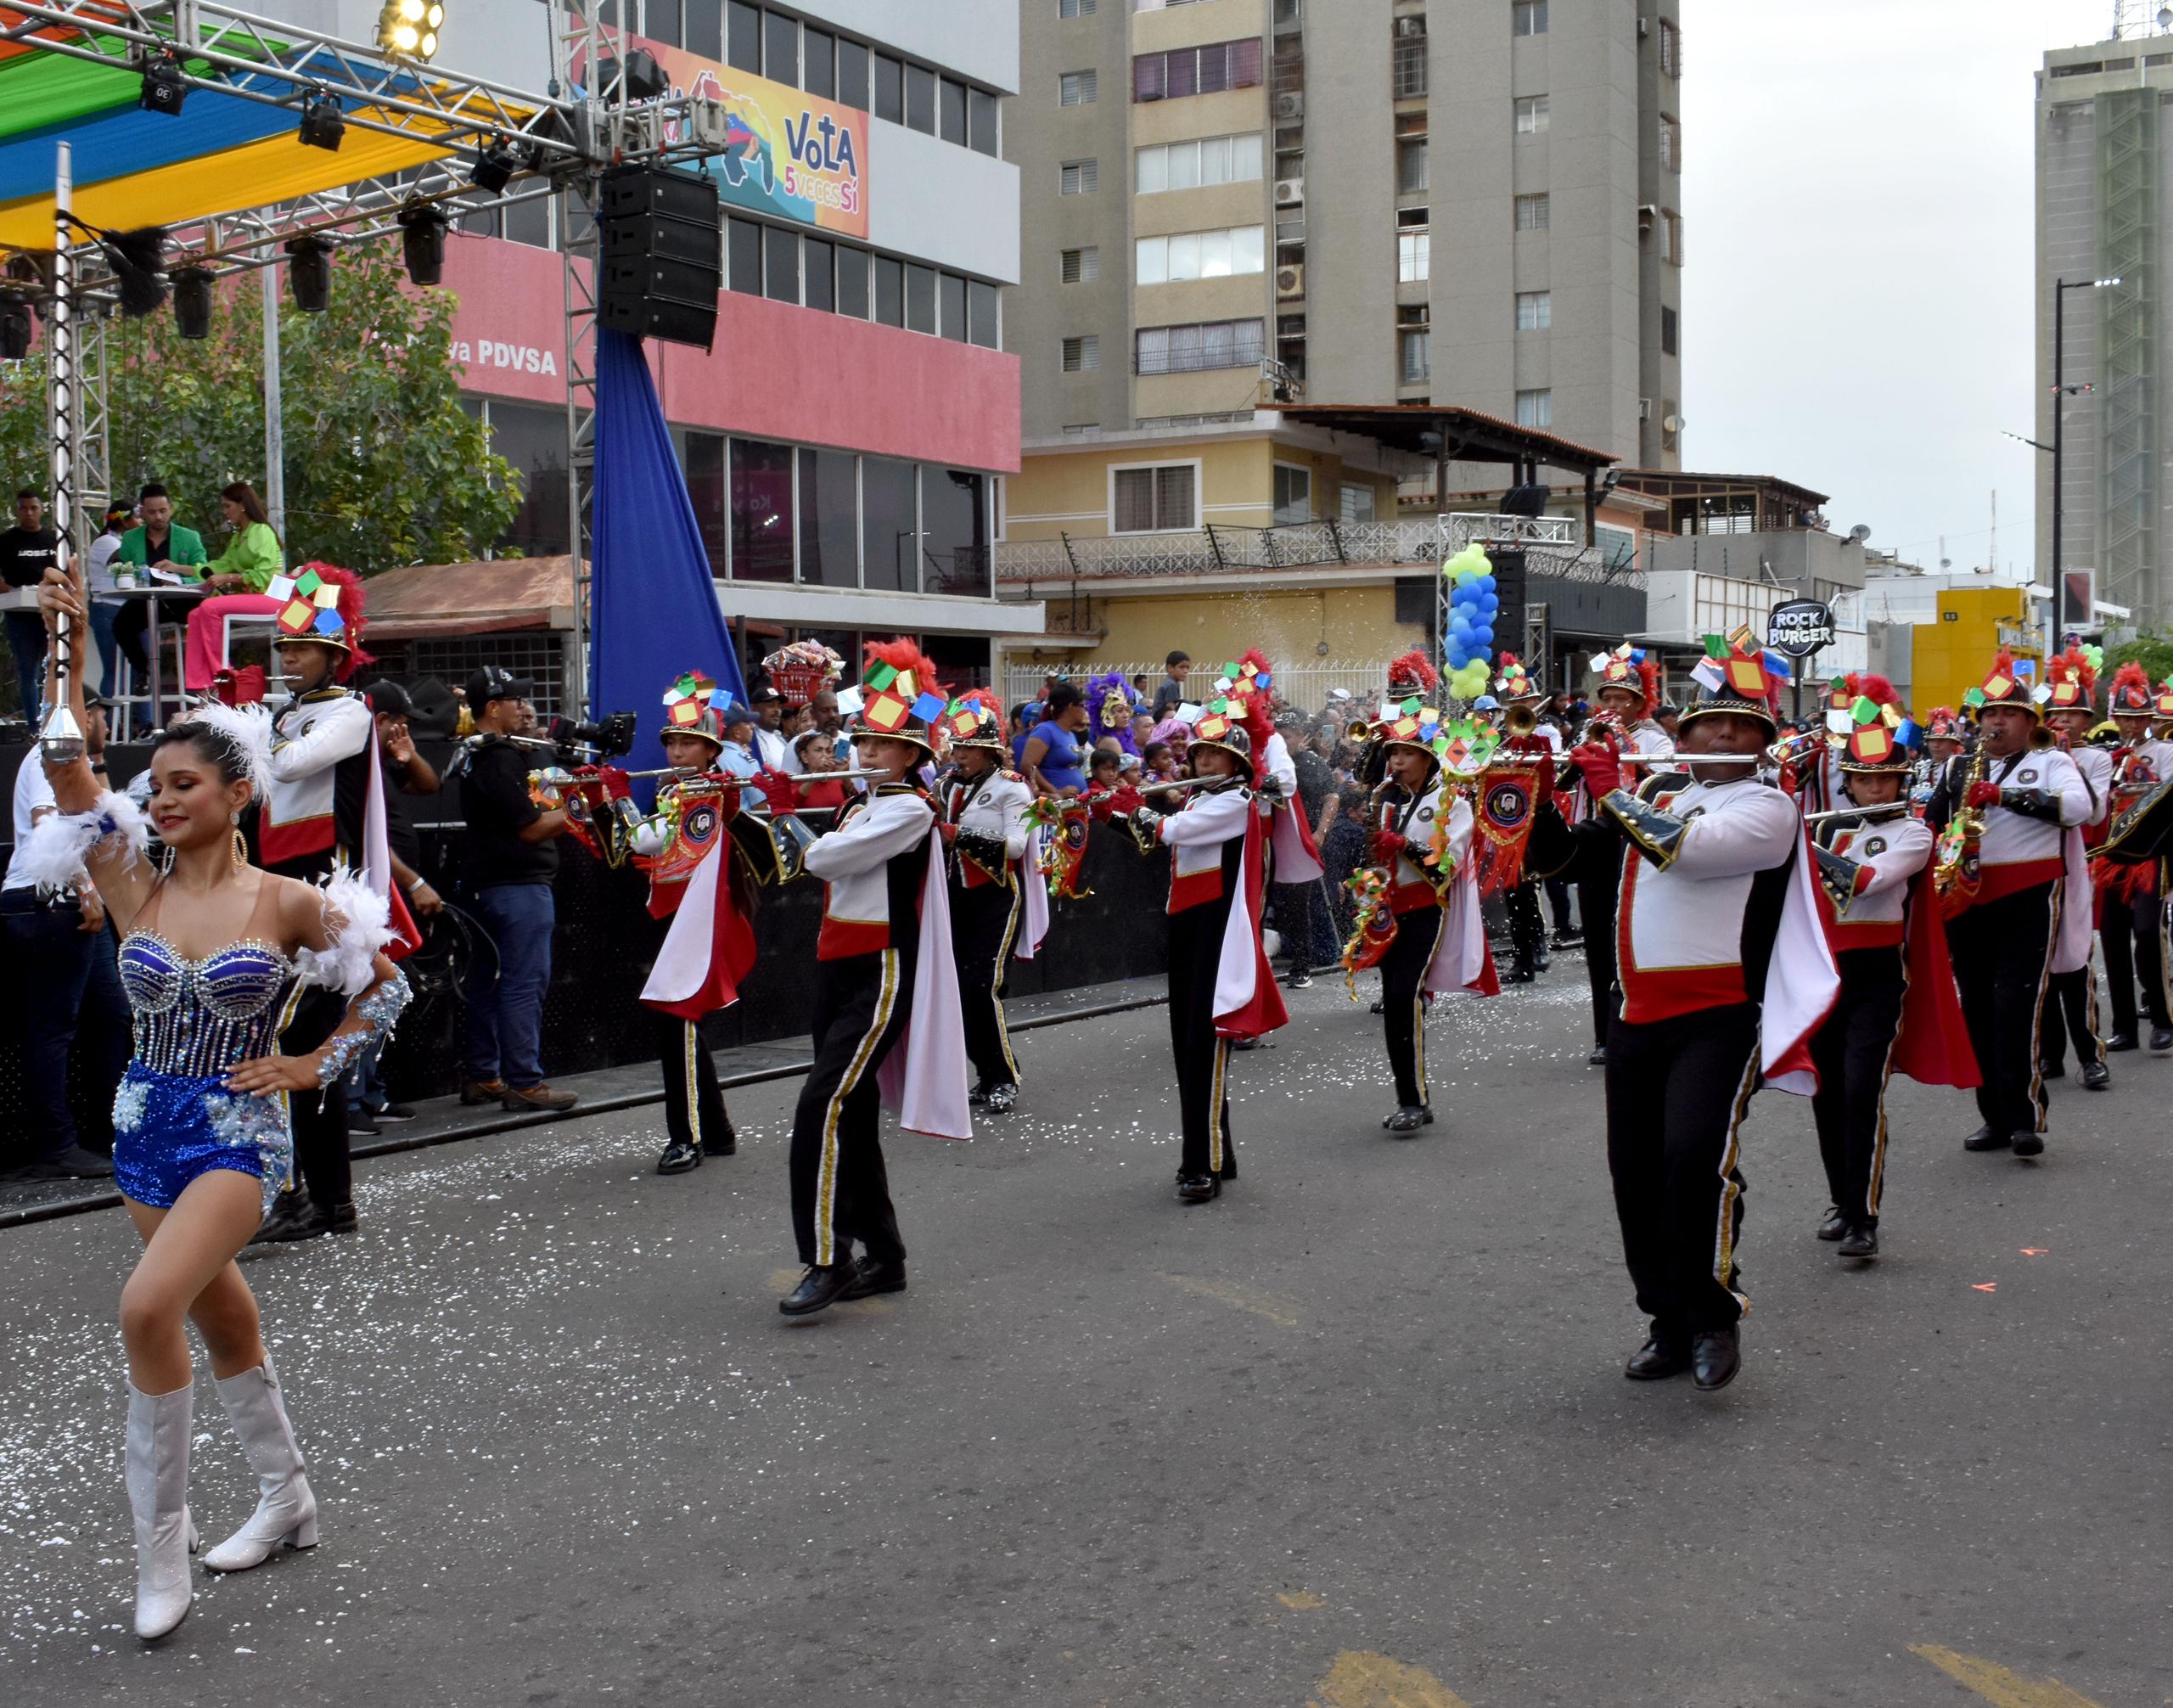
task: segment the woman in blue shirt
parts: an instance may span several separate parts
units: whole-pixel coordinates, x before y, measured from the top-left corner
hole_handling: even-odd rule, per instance
[[[1045,704],[1043,721],[1036,726],[1026,739],[1023,756],[1026,777],[1040,795],[1075,795],[1085,789],[1081,745],[1077,735],[1087,727],[1087,712],[1079,688],[1070,682],[1059,682],[1050,693]]]

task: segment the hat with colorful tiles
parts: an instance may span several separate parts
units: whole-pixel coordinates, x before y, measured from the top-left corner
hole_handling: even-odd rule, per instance
[[[1596,694],[1611,688],[1622,689],[1638,696],[1646,713],[1659,703],[1659,671],[1657,661],[1648,657],[1642,649],[1635,648],[1626,642],[1610,652],[1593,655],[1590,665],[1597,679],[1593,686]]]
[[[1510,702],[1545,699],[1547,691],[1527,672],[1525,668],[1514,655],[1505,653],[1501,655],[1501,670],[1494,683],[1494,695],[1499,701]]]
[[[846,692],[856,703],[849,711],[851,735],[889,737],[919,744],[934,757],[941,753],[950,733],[946,722],[955,702],[936,676],[936,667],[915,643],[902,639],[890,643],[866,643],[863,675],[858,688]]]
[[[1979,718],[1988,706],[2010,706],[2027,711],[2033,718],[2041,722],[2042,711],[2036,700],[2016,671],[2016,662],[2011,651],[2003,648],[1997,653],[1991,669],[1981,684],[1968,689],[1962,698],[1966,714]]]
[[[1855,773],[1905,773],[1912,767],[1919,733],[1886,677],[1870,673],[1851,673],[1843,680],[1850,699],[1846,710],[1828,712],[1828,733],[1839,738],[1843,749],[1838,762],[1843,771]],[[1839,728],[1836,720],[1846,721],[1846,729]]]
[[[365,593],[359,578],[350,570],[319,562],[310,562],[291,573],[275,576],[266,587],[266,595],[278,604],[274,616],[276,643],[312,642],[345,654],[336,672],[342,681],[360,664],[373,661],[361,649]]]
[[[675,680],[661,697],[665,711],[664,734],[691,734],[716,744],[721,753],[725,741],[726,714],[731,705],[731,696],[704,673],[689,669]]]
[[[2097,668],[2080,645],[2070,645],[2065,651],[2047,660],[2045,682],[2032,695],[2046,712],[2069,711],[2092,712]]]
[[[1009,749],[1004,735],[1004,717],[1002,705],[990,690],[978,688],[967,690],[947,707],[944,718],[952,749],[969,749],[1005,754]]]
[[[2116,716],[2148,716],[2153,711],[2153,696],[2147,670],[2138,662],[2130,661],[2117,666],[2108,694],[2108,710]],[[2155,709],[2163,713],[2165,709],[2161,705]]]
[[[1748,627],[1739,627],[1727,636],[1705,636],[1706,655],[1691,673],[1700,691],[1698,699],[1679,714],[1678,733],[1700,717],[1718,715],[1743,716],[1761,722],[1777,733],[1779,683],[1788,677],[1787,665],[1774,654],[1765,649]]]

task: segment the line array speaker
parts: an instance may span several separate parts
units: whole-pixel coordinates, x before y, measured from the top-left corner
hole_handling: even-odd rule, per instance
[[[641,336],[711,347],[722,285],[721,210],[714,186],[706,177],[658,168],[628,168],[611,174],[604,180],[598,213],[599,223],[598,322]]]

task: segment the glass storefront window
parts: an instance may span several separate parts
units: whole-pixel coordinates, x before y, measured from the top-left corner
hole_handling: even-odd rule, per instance
[[[980,597],[991,596],[991,559],[988,537],[988,477],[981,473],[923,465],[921,469],[922,525],[926,531],[924,563],[929,578],[926,592]]]
[[[920,585],[918,526],[916,502],[916,464],[871,457],[862,458],[863,587],[886,591],[918,591]]]
[[[727,529],[726,497],[726,440],[722,435],[690,430],[684,435],[684,468],[687,484],[712,576],[722,577],[727,574]]]
[[[487,408],[492,448],[522,474],[524,485],[522,503],[500,545],[515,547],[529,556],[564,554],[570,550],[567,537],[568,481],[565,413],[563,409],[492,400]]]
[[[730,498],[731,573],[734,579],[788,582],[793,578],[795,526],[792,486],[793,450],[788,446],[734,437],[732,442]]]
[[[851,452],[802,448],[799,451],[800,522],[800,581],[806,584],[847,587],[859,586],[856,459]]]

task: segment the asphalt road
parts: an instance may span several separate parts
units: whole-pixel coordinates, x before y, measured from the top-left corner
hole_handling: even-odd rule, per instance
[[[363,1232],[249,1260],[323,1507],[322,1547],[226,1581],[202,1576],[190,1621],[155,1651],[127,1633],[132,1563],[120,1472],[121,1361],[110,1314],[132,1237],[110,1211],[0,1233],[0,1653],[9,1704],[203,1704],[1248,1705],[1361,1708],[1858,1704],[2131,1708],[2173,1701],[2168,1378],[2173,1062],[2120,1057],[2110,1093],[2062,1094],[2042,1161],[1965,1155],[1968,1099],[1898,1082],[1882,1260],[1852,1268],[1810,1237],[1826,1203],[1805,1104],[1762,1093],[1747,1129],[1746,1370],[1720,1396],[1620,1376],[1641,1329],[1619,1261],[1578,963],[1564,957],[1541,987],[1438,1011],[1428,1053],[1443,1121],[1415,1143],[1389,1140],[1377,1021],[1328,979],[1299,997],[1280,1047],[1235,1059],[1239,1183],[1212,1206],[1176,1204],[1165,1016],[1148,1009],[1029,1034],[1023,1111],[965,1145],[902,1138],[889,1146],[912,1289],[789,1326],[772,1302],[793,1278],[783,1146],[795,1081],[734,1093],[743,1153],[679,1179],[655,1177],[654,1108],[369,1162],[360,1174]],[[246,1516],[250,1483],[205,1380],[192,1503],[214,1537]]]

